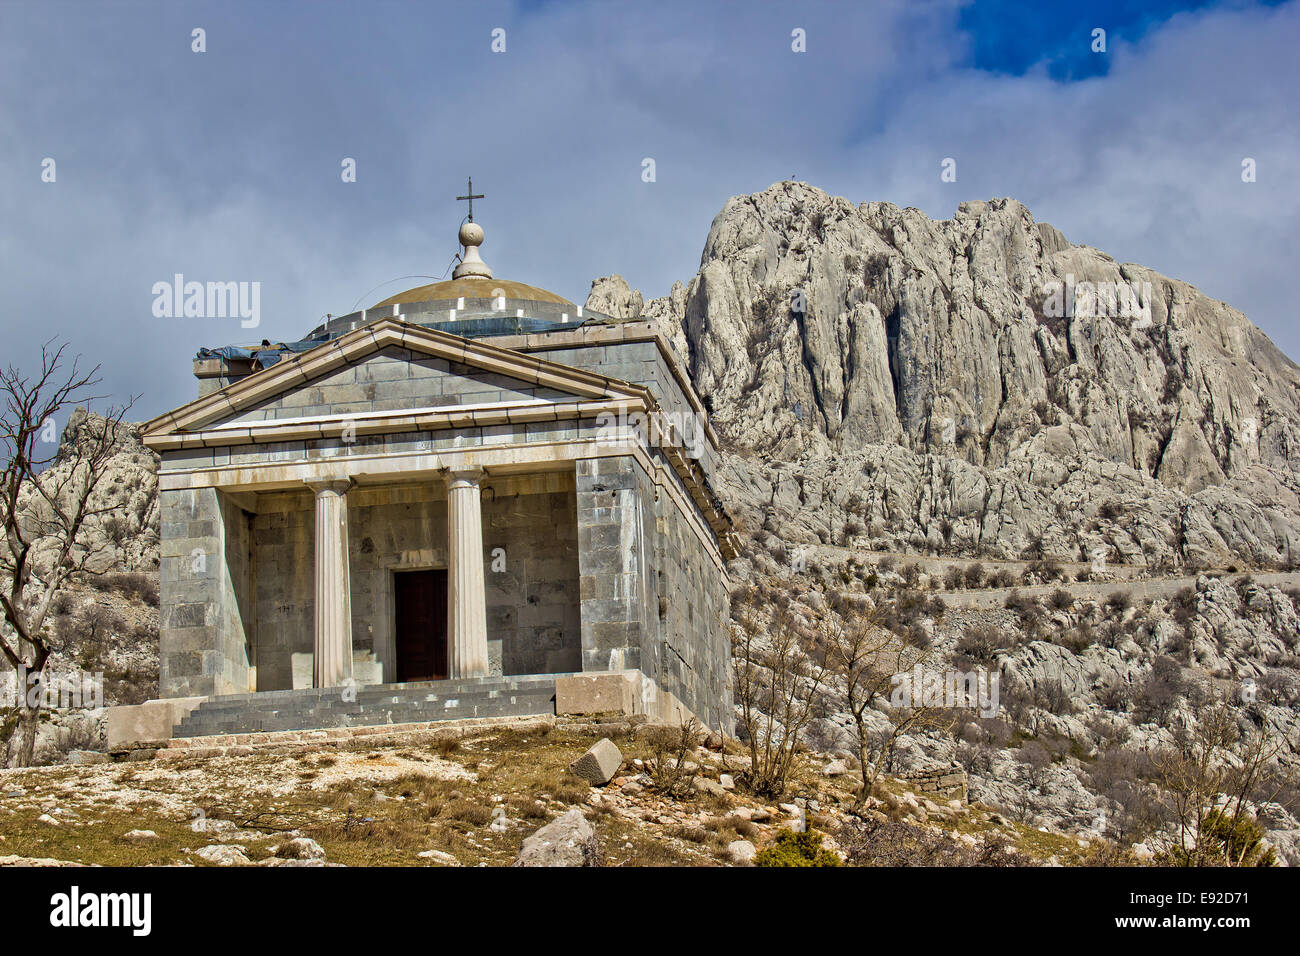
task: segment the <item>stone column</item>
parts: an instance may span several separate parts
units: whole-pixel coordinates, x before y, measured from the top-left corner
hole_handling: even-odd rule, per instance
[[[448,576],[448,635],[451,678],[480,677],[488,675],[484,561],[482,531],[480,482],[484,473],[481,468],[449,471],[448,478],[449,571]]]
[[[351,480],[336,480],[309,484],[315,493],[315,549],[314,652],[313,685],[317,687],[340,687],[352,673],[352,644],[347,501],[346,494]]]

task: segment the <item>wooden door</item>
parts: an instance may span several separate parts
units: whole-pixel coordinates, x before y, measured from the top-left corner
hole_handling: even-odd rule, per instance
[[[448,673],[447,615],[447,571],[443,569],[400,572],[394,573],[396,680],[400,682],[447,679]]]

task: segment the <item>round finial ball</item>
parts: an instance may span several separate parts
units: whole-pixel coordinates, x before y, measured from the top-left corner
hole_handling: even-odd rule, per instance
[[[462,246],[466,247],[479,245],[483,242],[484,236],[484,232],[481,226],[476,223],[471,222],[467,222],[459,228],[459,240]]]

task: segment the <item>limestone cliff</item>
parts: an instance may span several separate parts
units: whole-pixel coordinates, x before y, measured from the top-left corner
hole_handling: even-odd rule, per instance
[[[843,543],[872,548],[1019,557],[1028,549],[1066,559],[1119,561],[1147,567],[1236,561],[1289,567],[1300,560],[1300,369],[1242,314],[1187,284],[1072,243],[1013,199],[963,203],[952,220],[933,221],[919,211],[876,201],[857,205],[802,183],[781,182],[756,195],[730,198],[712,224],[697,273],[688,286],[646,303],[617,276],[596,280],[588,305],[614,315],[654,317],[685,353],[697,388],[712,409],[714,425],[729,447],[723,490],[751,528],[763,523],[789,540]]]

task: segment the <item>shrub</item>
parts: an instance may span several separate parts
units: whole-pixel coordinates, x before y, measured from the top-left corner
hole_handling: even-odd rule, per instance
[[[1129,685],[1121,681],[1113,680],[1099,689],[1097,695],[1099,702],[1108,710],[1116,712],[1126,711],[1132,702],[1132,693]]]
[[[954,650],[957,655],[979,664],[989,664],[995,661],[996,652],[1004,648],[1006,643],[1000,630],[990,625],[980,625],[966,630],[957,641]]]
[[[765,848],[756,855],[753,865],[761,867],[836,867],[844,865],[837,855],[822,847],[823,834],[811,830],[797,834],[789,829],[781,829],[773,844]]]
[[[647,741],[653,756],[652,777],[654,788],[669,796],[680,798],[691,795],[693,773],[688,767],[688,757],[700,743],[702,735],[694,718],[690,718],[679,726],[653,726],[648,731]]]
[[[1014,866],[1021,860],[1008,839],[1000,834],[991,834],[977,846],[968,846],[950,837],[947,832],[905,822],[862,819],[846,824],[837,834],[838,841],[844,847],[850,863],[857,866],[897,866],[920,867],[947,866]]]
[[[1074,603],[1074,598],[1068,591],[1062,588],[1057,588],[1052,593],[1048,599],[1049,606],[1054,610],[1059,611],[1064,611],[1070,609]]]
[[[981,587],[985,581],[986,574],[984,566],[981,563],[977,562],[966,567],[964,574],[964,581],[967,588],[973,589]]]
[[[1173,658],[1166,656],[1160,656],[1153,661],[1152,671],[1143,685],[1142,691],[1135,700],[1134,714],[1140,723],[1161,722],[1169,715],[1178,697],[1184,692],[1185,686],[1182,676],[1181,665]]]
[[[1201,820],[1198,835],[1198,849],[1209,864],[1248,867],[1275,867],[1277,863],[1275,851],[1271,847],[1265,848],[1261,845],[1265,835],[1261,825],[1244,814],[1228,814],[1223,807],[1209,810]],[[1168,856],[1175,865],[1185,866],[1193,863],[1192,854],[1181,848],[1174,848]]]

